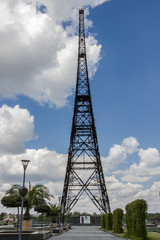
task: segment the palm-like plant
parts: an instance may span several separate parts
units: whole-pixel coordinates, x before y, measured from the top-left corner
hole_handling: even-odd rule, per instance
[[[47,212],[46,211],[46,215],[51,217],[52,219],[52,223],[56,223],[57,218],[59,213],[59,209],[57,205],[55,204],[53,204],[49,203],[48,206],[49,208]]]
[[[33,186],[29,183],[29,187],[27,195],[24,198],[24,207],[26,210],[24,215],[24,219],[27,220],[31,219],[30,218],[30,213],[29,213],[32,208],[36,206],[42,205],[46,205],[46,201],[49,200],[50,200],[51,197],[55,197],[49,193],[49,189],[43,185],[40,184]],[[6,193],[7,196],[15,195],[15,194],[19,195],[19,191],[21,188],[21,186],[19,185],[13,185]]]
[[[24,218],[25,220],[30,219],[30,212],[29,214],[30,209],[31,209],[36,206],[42,205],[46,205],[46,201],[49,200],[50,200],[50,198],[54,196],[49,193],[49,189],[48,188],[44,186],[39,184],[40,185],[31,186],[29,183],[29,190],[27,195],[24,199],[24,206],[26,209],[26,213],[25,211]]]
[[[10,195],[8,196],[13,195],[19,195],[19,190],[20,186],[16,184],[14,185],[12,185],[10,189],[6,191],[6,195]]]

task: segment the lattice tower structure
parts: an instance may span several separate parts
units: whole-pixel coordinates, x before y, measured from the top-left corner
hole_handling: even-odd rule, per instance
[[[99,150],[96,130],[95,123],[92,106],[90,89],[88,73],[86,51],[85,38],[84,15],[84,10],[80,8],[79,13],[79,35],[78,58],[77,77],[75,97],[74,112],[72,122],[72,127],[70,139],[70,144],[68,152],[68,159],[64,184],[63,192],[61,202],[61,211],[68,213],[70,212],[84,192],[92,201],[102,214],[103,213],[110,212],[110,206],[104,177],[100,155]]]

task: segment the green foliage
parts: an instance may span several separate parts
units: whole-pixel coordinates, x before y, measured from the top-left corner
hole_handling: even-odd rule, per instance
[[[5,195],[1,200],[2,205],[6,207],[11,208],[20,207],[21,205],[21,198],[19,194],[19,190],[18,185],[13,185],[8,191],[7,190]]]
[[[160,228],[158,227],[147,227],[147,231],[150,232],[155,232],[160,233]]]
[[[117,209],[113,211],[113,232],[116,233],[122,233],[123,231],[122,223],[123,217],[123,210],[119,208],[117,208]]]
[[[132,233],[133,230],[134,232],[134,223],[132,221],[132,214],[133,210],[131,206],[131,204],[127,204],[129,205],[126,205],[125,210],[126,208],[126,222],[127,232],[130,236]]]
[[[50,200],[50,197],[54,197],[49,193],[49,189],[46,187],[40,184],[39,185],[31,186],[29,183],[29,190],[27,195],[24,199],[24,206],[26,209],[26,211],[24,215],[24,219],[30,219],[30,215],[29,211],[34,207],[39,206],[46,205],[46,200]]]
[[[51,197],[54,197],[49,193],[49,189],[46,187],[42,185],[38,185],[32,186],[29,183],[29,189],[27,194],[24,198],[24,206],[26,209],[26,211],[24,215],[24,219],[30,219],[30,215],[29,211],[34,207],[39,206],[46,205],[46,200],[50,200]],[[3,197],[1,201],[4,206],[9,207],[17,207],[21,206],[21,197],[19,194],[19,189],[21,189],[21,186],[19,185],[14,185],[6,192],[6,196]]]
[[[68,217],[68,222],[71,223],[72,223],[72,212],[69,213],[67,219]]]
[[[160,234],[154,233],[148,233],[147,240],[159,240],[160,238]]]
[[[74,211],[73,214],[73,216],[80,216],[82,214],[80,212],[76,211]]]
[[[155,220],[159,220],[160,218],[160,213],[147,213],[147,218],[148,220],[152,219]]]
[[[13,185],[12,185],[10,189],[6,191],[6,195],[10,195],[8,196],[13,195],[19,195],[19,190],[20,186],[15,184]]]
[[[112,230],[113,228],[113,214],[111,213],[107,213],[103,216],[105,216],[105,229],[108,230]]]
[[[113,226],[113,214],[111,213],[108,213],[101,215],[101,228],[107,230],[112,230]]]
[[[127,232],[127,236],[135,236],[135,237],[140,239],[141,240],[146,240],[147,238],[147,234],[145,222],[146,217],[147,213],[147,204],[145,200],[141,199],[137,199],[137,200],[132,202],[127,205],[126,206],[126,218]]]
[[[6,215],[5,211],[4,213],[3,211],[0,215],[0,220],[4,220],[3,219]]]
[[[56,204],[52,205],[54,204],[49,203],[49,211],[46,213],[48,217],[49,215],[52,219],[52,223],[55,223],[57,219],[59,213],[59,209]]]
[[[41,214],[45,213],[48,213],[50,211],[50,207],[47,205],[37,205],[39,206],[35,206],[34,210],[39,213],[43,213]]]
[[[26,205],[25,207],[29,209],[34,208],[32,207],[40,205],[44,205],[46,204],[46,200],[50,200],[50,197],[54,197],[49,193],[49,189],[46,187],[40,184],[38,185],[33,186],[29,185],[29,190],[27,196],[25,197],[26,201]]]
[[[12,195],[8,196],[4,196],[1,200],[2,205],[6,207],[11,208],[20,207],[21,205],[21,197],[18,195]]]
[[[105,229],[105,214],[101,215],[101,228],[104,229]]]
[[[86,212],[83,212],[79,214],[82,216],[90,216],[90,214]]]
[[[97,216],[99,215],[95,212],[93,212],[92,216]]]

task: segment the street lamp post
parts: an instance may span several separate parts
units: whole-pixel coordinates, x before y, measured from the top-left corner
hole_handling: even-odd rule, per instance
[[[61,197],[58,197],[59,201],[59,213],[58,218],[59,228],[61,228],[60,215],[61,209],[60,200],[61,202]]]
[[[21,194],[22,197],[21,202],[21,209],[20,224],[19,239],[20,240],[21,240],[22,230],[22,225],[23,211],[24,198],[25,194]],[[25,172],[28,165],[30,161],[31,160],[21,160],[23,167],[24,171],[23,178],[23,182],[22,191],[25,187]]]

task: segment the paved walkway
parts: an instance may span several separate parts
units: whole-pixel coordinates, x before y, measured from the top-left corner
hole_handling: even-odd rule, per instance
[[[95,226],[73,226],[71,230],[67,231],[65,231],[61,234],[57,236],[52,236],[54,237],[49,238],[49,240],[123,240],[123,238],[115,236],[111,234],[105,232],[101,230],[99,230],[99,227]]]

